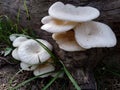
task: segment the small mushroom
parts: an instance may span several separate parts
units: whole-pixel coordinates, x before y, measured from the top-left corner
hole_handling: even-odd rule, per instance
[[[14,41],[17,37],[16,35],[18,34],[11,34],[9,37],[10,41]]]
[[[18,48],[17,48],[13,50],[12,53],[12,57],[17,60],[21,60],[20,59],[18,55]]]
[[[100,15],[100,12],[95,8],[89,6],[83,7],[82,6],[76,7],[70,4],[66,4],[66,5],[61,2],[57,2],[55,3],[50,7],[48,12],[50,16],[52,16],[54,18],[66,21],[80,22],[84,22],[92,20],[96,18]]]
[[[78,44],[84,48],[89,49],[89,48],[100,47],[111,47],[115,46],[117,41],[116,40],[115,34],[114,33],[108,25],[98,22],[92,21],[88,22],[87,22],[80,24],[74,29],[75,33],[75,38]]]
[[[77,23],[75,22],[68,21],[56,19],[51,17],[52,16],[45,16],[41,21],[44,25],[40,28],[46,31],[51,33],[62,32],[67,31],[75,27]]]
[[[50,56],[48,52],[36,41],[32,39],[28,39],[30,40],[25,41],[23,44],[18,47],[18,55],[20,58],[20,60],[26,63],[31,64],[36,64],[44,62],[50,58]],[[52,50],[52,45],[45,40],[40,39],[36,39],[38,40],[51,50]]]
[[[25,37],[19,36],[21,37],[16,38],[13,42],[13,46],[15,47],[19,47],[24,41],[29,40]]]
[[[39,65],[37,69],[34,70],[33,74],[36,76],[43,74],[45,75],[39,76],[42,78],[47,77],[52,74],[48,72],[51,72],[55,70],[55,67],[53,65],[49,64],[42,64],[40,65]],[[45,74],[46,73],[48,74]]]
[[[46,16],[42,18],[41,21],[43,24],[46,24],[50,22],[50,20],[51,22],[53,18],[50,16]]]
[[[80,46],[76,41],[74,35],[74,31],[72,30],[69,31],[61,33],[54,33],[52,36],[53,39],[57,41],[56,42],[59,46],[60,48],[66,51],[81,51],[86,50]]]
[[[37,68],[38,64],[33,65],[22,62],[21,61],[20,66],[22,69],[22,70],[31,71],[35,70]]]

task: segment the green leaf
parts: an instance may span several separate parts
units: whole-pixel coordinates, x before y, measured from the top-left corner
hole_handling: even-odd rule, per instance
[[[7,47],[6,49],[5,47],[4,56],[10,55],[9,54],[11,53],[12,49],[12,48]]]

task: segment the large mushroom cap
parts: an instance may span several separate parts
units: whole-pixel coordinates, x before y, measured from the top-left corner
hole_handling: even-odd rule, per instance
[[[44,62],[50,58],[50,56],[46,50],[41,46],[40,45],[38,42],[32,39],[30,39],[26,41],[21,45],[19,46],[18,50],[18,54],[21,60],[22,61],[29,64],[37,64],[43,62]],[[47,41],[39,39],[40,42],[42,43],[51,50],[52,49],[52,45],[47,42]]]
[[[69,30],[73,28],[74,28],[77,23],[75,22],[66,21],[52,18],[51,16],[48,16],[44,17],[41,21],[44,25],[40,28],[48,32],[53,33],[60,32],[64,32]]]
[[[22,62],[20,63],[20,67],[23,69],[21,70],[32,71],[37,68],[38,65],[34,64],[36,65],[33,65],[29,64]]]
[[[39,65],[37,69],[35,69],[33,73],[35,76],[42,75],[42,76],[39,77],[43,78],[48,76],[51,75],[52,73],[48,73],[48,72],[51,72],[55,70],[55,67],[52,65],[51,64],[42,64],[42,65]],[[45,74],[45,73],[48,73],[48,74]],[[42,74],[45,74],[45,75],[42,75]]]
[[[13,41],[13,46],[15,47],[19,47],[24,41],[29,40],[25,37],[20,37],[22,36],[18,37]]]
[[[54,33],[52,36],[53,39],[57,41],[56,42],[59,46],[60,48],[66,51],[81,51],[86,50],[80,46],[76,41],[74,35],[74,31],[72,30],[69,31],[61,33]]]
[[[71,21],[78,22],[82,22],[89,21],[98,17],[100,13],[97,9],[89,6],[83,7],[79,7],[81,6],[77,7],[73,6],[74,5],[68,4],[65,5],[61,2],[57,2],[55,3],[50,7],[48,13],[49,11],[49,15],[57,19]]]
[[[114,33],[108,25],[98,22],[90,21],[91,22],[87,22],[83,23],[76,27],[75,31],[74,29],[75,33],[75,36],[77,43],[83,47],[83,48],[87,48],[87,49],[95,47],[112,47],[116,45],[116,38]]]

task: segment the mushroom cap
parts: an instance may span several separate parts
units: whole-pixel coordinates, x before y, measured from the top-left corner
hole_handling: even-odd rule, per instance
[[[47,47],[48,47],[48,49],[52,50],[53,48],[51,44],[47,41],[42,39],[35,39],[42,43]],[[43,48],[43,47],[42,46],[42,48]]]
[[[75,33],[75,37],[78,44],[84,48],[89,49],[89,48],[98,47],[111,47],[115,46],[117,41],[116,40],[115,34],[114,33],[108,25],[98,22],[92,21],[88,22],[86,22],[78,25],[76,28],[75,30],[74,28]]]
[[[22,69],[22,70],[31,71],[32,71],[37,68],[38,64],[33,65],[22,62],[21,61],[20,66]]]
[[[67,21],[51,18],[53,17],[47,16],[43,18],[41,22],[44,23],[46,23],[40,28],[46,31],[51,33],[64,32],[69,30],[75,27],[77,23],[75,22]]]
[[[47,24],[48,22],[52,21],[53,18],[50,16],[46,16],[42,18],[41,21],[43,24]]]
[[[25,37],[19,36],[21,37],[16,38],[13,42],[13,46],[15,47],[19,47],[24,41],[29,40]]]
[[[50,58],[50,56],[48,52],[41,46],[40,45],[38,42],[32,39],[28,39],[30,40],[25,41],[23,44],[18,47],[18,54],[21,60],[22,61],[29,64],[36,64],[44,62]],[[42,43],[51,50],[52,50],[52,45],[45,40],[40,39],[38,40]]]
[[[12,53],[12,57],[17,60],[21,60],[20,59],[18,55],[18,48],[17,48],[13,50]]]
[[[70,4],[66,4],[65,6],[62,2],[57,2],[55,3],[50,7],[48,12],[50,13],[48,14],[54,18],[62,20],[70,21],[79,22],[84,22],[89,21],[96,18],[100,15],[100,12],[95,8],[88,6],[84,7],[78,6],[80,7],[76,7]]]
[[[40,64],[38,68],[34,70],[33,74],[36,76],[43,74],[45,74],[46,75],[39,76],[42,78],[47,77],[52,74],[47,72],[51,72],[55,70],[55,67],[53,65],[49,64],[41,64],[41,66]],[[47,74],[44,73],[49,73]]]
[[[74,35],[74,31],[72,30],[69,31],[61,33],[54,33],[52,36],[53,39],[57,41],[56,42],[59,46],[60,48],[66,51],[81,51],[86,50],[80,46],[76,41]]]
[[[11,34],[9,37],[10,41],[14,41],[17,37],[16,34]]]

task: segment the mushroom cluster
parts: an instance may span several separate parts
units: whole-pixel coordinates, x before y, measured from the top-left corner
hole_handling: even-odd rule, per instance
[[[81,51],[92,48],[101,47],[111,47],[115,46],[117,41],[114,33],[111,28],[107,25],[106,24],[94,21],[92,21],[92,20],[97,18],[100,14],[99,10],[98,10],[95,8],[89,6],[85,6],[83,7],[81,6],[77,7],[70,4],[64,4],[61,2],[56,2],[50,7],[48,11],[49,15],[42,18],[41,23],[42,21],[43,25],[41,28],[41,29],[51,33],[53,33],[52,36],[52,37],[56,42],[59,46],[60,48],[66,51]]]
[[[50,57],[49,53],[41,46],[39,44],[36,40],[30,39],[26,38],[28,37],[21,36],[17,37],[15,36],[17,35],[14,34],[10,35],[10,40],[13,41],[13,47],[15,47],[15,48],[12,52],[13,59],[14,57],[17,60],[21,61],[20,66],[22,69],[23,70],[29,71],[33,71],[33,73],[35,76],[43,74],[44,74],[46,75],[39,76],[42,78],[46,77],[50,75],[53,75],[54,73],[45,74],[46,73],[51,72],[55,70],[55,68],[53,64],[54,63],[52,59]],[[52,45],[48,42],[46,40],[40,39],[36,39],[39,41],[45,45],[45,46],[51,50],[52,50]]]

